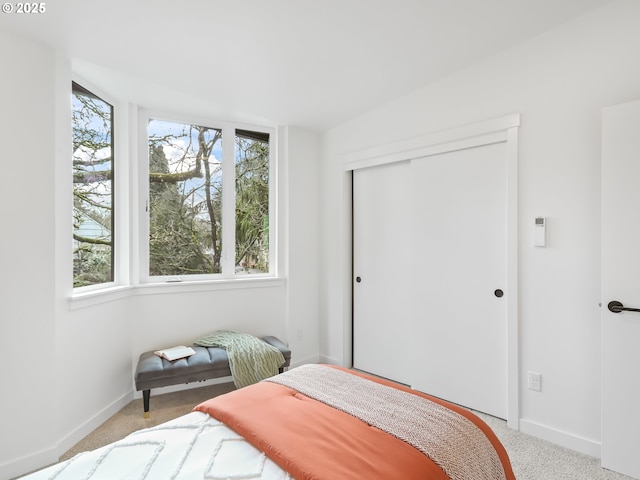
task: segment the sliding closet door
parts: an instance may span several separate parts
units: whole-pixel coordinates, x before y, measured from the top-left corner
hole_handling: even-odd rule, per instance
[[[411,163],[411,182],[409,186],[413,197],[412,261],[411,265],[414,314],[411,329],[414,341],[409,363],[412,370],[410,381],[413,388],[501,418],[507,418],[507,314],[506,297],[516,293],[507,291],[507,168],[506,143],[502,142],[415,159]]]
[[[408,161],[361,169],[353,172],[353,206],[354,276],[353,280],[354,304],[354,330],[353,361],[355,368],[407,384],[408,370],[405,360],[412,341],[412,333],[409,327],[412,314],[410,280],[413,273],[413,253],[409,245],[413,218],[410,189],[410,164]]]
[[[518,273],[517,264],[518,114],[508,116],[371,148],[345,156],[345,169],[353,171],[354,185],[353,301],[354,315],[354,367],[408,384],[413,388],[504,419],[516,429],[519,416],[518,385]]]

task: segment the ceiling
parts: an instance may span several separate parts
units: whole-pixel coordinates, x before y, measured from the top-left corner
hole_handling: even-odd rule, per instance
[[[112,71],[120,80],[114,88],[126,94],[127,77],[133,83],[155,85],[198,98],[232,117],[259,118],[272,124],[295,125],[321,131],[343,122],[378,105],[416,89],[485,57],[525,40],[611,0],[325,0],[318,1],[291,0],[55,0],[45,3],[46,11],[40,14],[0,14],[0,28],[51,45],[73,60],[90,76],[98,65],[103,79]]]

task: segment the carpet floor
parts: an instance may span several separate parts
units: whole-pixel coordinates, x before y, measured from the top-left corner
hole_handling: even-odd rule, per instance
[[[517,480],[633,480],[629,477],[600,468],[599,460],[527,435],[508,428],[505,421],[481,413],[477,413],[493,429],[508,451]],[[220,384],[160,395],[151,396],[150,418],[145,420],[143,416],[142,400],[138,399],[133,401],[95,430],[62,456],[60,460],[65,460],[83,451],[94,449],[117,440],[138,429],[151,427],[190,412],[195,405],[209,398],[234,390],[233,383]]]

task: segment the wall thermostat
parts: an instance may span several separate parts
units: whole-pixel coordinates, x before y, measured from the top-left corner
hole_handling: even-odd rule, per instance
[[[535,217],[534,234],[534,246],[539,247],[546,247],[546,217]]]

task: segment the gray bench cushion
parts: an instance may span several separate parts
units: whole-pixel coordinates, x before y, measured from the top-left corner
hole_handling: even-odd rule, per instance
[[[146,352],[140,355],[135,375],[136,390],[146,390],[166,386],[201,381],[209,379],[231,376],[227,353],[223,348],[192,346],[196,353],[192,356],[171,362],[156,355],[152,352]],[[290,366],[291,350],[281,340],[273,336],[266,336],[261,339],[282,351],[285,361],[282,368]]]

